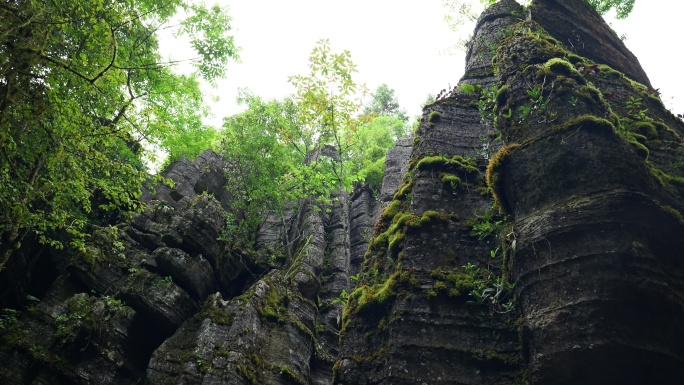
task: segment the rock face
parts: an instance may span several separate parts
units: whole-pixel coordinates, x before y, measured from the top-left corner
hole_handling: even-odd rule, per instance
[[[143,379],[150,355],[165,340],[171,336],[188,320],[197,314],[206,298],[218,290],[221,278],[219,269],[224,246],[218,240],[224,220],[225,212],[220,200],[228,202],[223,194],[225,182],[225,165],[217,154],[206,152],[193,162],[183,160],[172,165],[164,174],[175,179],[175,187],[158,186],[154,199],[147,193],[147,211],[127,223],[105,228],[95,233],[85,251],[66,255],[56,254],[47,262],[56,272],[47,283],[41,282],[44,292],[28,289],[27,293],[41,298],[28,303],[24,313],[4,313],[3,318],[3,347],[0,354],[6,364],[0,376],[9,383],[62,384],[131,384]]]
[[[679,383],[684,373],[683,335],[677,324],[684,312],[682,271],[682,171],[675,159],[680,159],[684,126],[663,107],[637,62],[594,11],[581,0],[534,1],[527,10],[512,1],[500,1],[480,16],[467,59],[466,74],[455,92],[427,107],[413,146],[407,176],[376,227],[358,288],[351,294],[343,323],[340,358],[336,366],[335,383],[344,384],[581,384],[609,384]],[[499,208],[492,210],[484,185],[484,171]],[[489,160],[489,150],[499,151]]]
[[[182,159],[163,173],[175,183],[144,194],[147,210],[131,220],[95,231],[84,252],[56,252],[27,241],[0,275],[0,384],[501,384],[679,384],[684,376],[684,334],[678,320],[684,319],[684,169],[683,123],[666,111],[635,58],[584,0],[535,0],[528,8],[502,0],[480,16],[466,59],[466,72],[455,91],[425,108],[418,131],[388,152],[385,178],[379,197],[361,186],[351,193],[334,192],[327,207],[309,199],[293,203],[284,215],[268,217],[257,236],[257,248],[230,248],[220,239],[227,211],[234,216],[226,189],[231,169],[217,153],[205,152],[193,161]]]
[[[498,99],[498,124],[508,146],[497,157],[498,163],[491,171],[501,198],[515,222],[516,250],[511,256],[510,277],[516,284],[515,292],[523,317],[521,333],[532,384],[678,383],[684,371],[683,333],[675,324],[684,314],[682,270],[682,194],[678,188],[682,172],[650,154],[651,149],[658,151],[665,140],[681,151],[682,122],[675,122],[648,87],[633,81],[648,82],[639,73],[635,60],[625,62],[617,57],[628,57],[612,39],[595,42],[587,40],[586,58],[575,57],[570,48],[544,38],[550,35],[563,42],[565,27],[549,24],[539,38],[531,38],[517,28],[497,52],[502,87],[507,88]],[[526,26],[534,31],[572,7],[578,15],[569,19],[590,20],[576,1],[538,2],[531,9],[532,20],[540,15],[539,24],[527,21]],[[604,29],[587,22],[588,27],[599,40]],[[524,119],[523,106],[538,107]],[[530,101],[530,93],[539,92],[539,99]],[[641,104],[639,113],[630,105]],[[626,74],[613,70],[614,65]]]
[[[0,374],[3,383],[68,384],[133,384],[142,381],[152,384],[281,384],[297,383],[330,384],[338,347],[339,323],[342,305],[337,301],[342,291],[350,290],[349,273],[360,268],[379,205],[370,190],[361,188],[352,195],[336,192],[329,207],[320,207],[313,201],[300,202],[282,218],[269,218],[258,237],[260,245],[256,250],[228,249],[220,239],[227,210],[231,210],[231,202],[225,191],[229,167],[216,153],[206,152],[193,161],[184,159],[171,165],[163,174],[174,181],[173,188],[163,185],[143,195],[148,209],[130,221],[95,233],[85,252],[66,256],[24,247],[11,273],[25,276],[36,271],[29,268],[47,259],[55,273],[34,289],[25,278],[18,289],[6,288],[7,293],[31,294],[31,301],[2,299],[20,311],[4,311],[0,325],[3,342],[0,355],[5,365]],[[268,257],[278,244],[285,253],[286,259]],[[29,251],[37,254],[32,261]]]

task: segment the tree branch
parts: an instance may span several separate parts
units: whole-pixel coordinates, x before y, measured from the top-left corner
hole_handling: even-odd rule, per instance
[[[117,53],[117,45],[116,38],[114,33],[114,29],[110,27],[111,37],[112,37],[113,51],[110,63],[95,76],[90,82],[94,84],[94,82],[98,80],[100,77],[104,76],[105,73],[114,66],[114,63],[116,59]]]

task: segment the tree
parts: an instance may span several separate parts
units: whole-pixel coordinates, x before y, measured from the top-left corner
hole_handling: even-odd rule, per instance
[[[0,5],[0,223],[0,270],[27,234],[32,233],[42,242],[61,249],[66,242],[81,249],[94,211],[127,211],[140,209],[138,198],[141,185],[148,177],[142,160],[148,155],[140,143],[156,143],[173,153],[176,144],[202,130],[200,120],[203,113],[198,76],[210,81],[224,75],[228,58],[237,58],[237,49],[228,33],[230,20],[225,9],[215,6],[211,8],[183,0],[127,0],[45,1],[11,0]],[[188,35],[197,55],[191,59],[196,68],[196,75],[182,76],[172,73],[173,63],[161,61],[155,32],[163,27],[180,11],[188,16],[180,22],[179,33]]]
[[[618,19],[623,19],[627,17],[631,12],[633,8],[635,0],[587,0],[601,15],[608,13],[611,9],[616,9],[616,15]]]
[[[385,167],[385,157],[388,150],[393,147],[399,137],[404,136],[407,125],[405,121],[394,116],[389,116],[381,115],[376,117],[371,121],[361,126],[358,131],[355,138],[355,151],[351,152],[350,157],[353,172],[357,174],[359,179],[365,182],[373,191],[379,191],[382,185]]]
[[[367,92],[364,86],[357,85],[352,78],[352,74],[357,71],[350,52],[331,53],[329,40],[319,40],[313,50],[309,58],[311,70],[309,74],[291,76],[289,80],[296,89],[295,100],[299,107],[299,125],[289,140],[301,152],[310,153],[316,150],[321,150],[326,146],[333,146],[339,159],[329,164],[322,157],[316,157],[314,163],[326,164],[334,174],[337,184],[328,186],[332,189],[341,188],[350,190],[357,176],[350,172],[351,168],[349,162],[350,154],[354,149],[354,139],[359,126],[368,120],[360,115],[361,99]]]
[[[226,187],[232,196],[232,211],[238,215],[228,219],[225,236],[228,241],[253,247],[259,228],[269,214],[281,214],[287,200],[294,201],[303,195],[304,189],[294,179],[294,175],[302,174],[301,168],[305,167],[306,153],[298,150],[291,138],[298,124],[299,108],[292,99],[265,101],[246,90],[241,90],[237,101],[248,108],[245,111],[225,119],[221,152],[230,166],[228,183]]]
[[[384,83],[379,86],[374,94],[372,99],[364,108],[364,113],[366,114],[392,116],[396,117],[406,122],[408,118],[404,109],[400,108],[399,103],[394,94],[394,89],[391,89]]]
[[[228,189],[233,197],[233,211],[237,216],[228,219],[226,238],[229,242],[255,247],[256,234],[268,215],[282,214],[284,206],[299,199],[314,197],[320,202],[329,203],[330,192],[340,189],[350,190],[354,182],[366,180],[377,191],[382,183],[385,153],[404,132],[405,121],[396,116],[391,116],[384,112],[402,113],[393,97],[393,91],[386,87],[379,93],[386,102],[379,116],[360,114],[360,97],[366,89],[356,84],[351,77],[355,69],[350,52],[332,53],[327,39],[317,43],[310,56],[310,74],[292,76],[290,80],[296,89],[296,95],[281,101],[266,101],[246,91],[241,91],[238,101],[247,107],[246,111],[225,119],[221,152],[230,165]]]
[[[356,134],[363,121],[359,119],[360,98],[357,94],[360,88],[353,80],[351,75],[356,70],[349,52],[332,53],[328,40],[320,40],[314,48],[309,59],[310,74],[290,76],[290,82],[296,87],[296,95],[281,101],[265,101],[247,91],[241,91],[238,102],[247,106],[247,111],[225,119],[221,152],[230,164],[228,188],[234,198],[233,207],[236,217],[228,219],[226,239],[233,244],[244,243],[253,248],[258,230],[269,214],[281,214],[287,202],[295,202],[299,199],[313,197],[322,202],[329,202],[330,192],[340,188],[351,189],[353,182],[359,178],[350,163]]]

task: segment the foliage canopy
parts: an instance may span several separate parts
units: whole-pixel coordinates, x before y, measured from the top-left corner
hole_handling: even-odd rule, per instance
[[[169,149],[202,131],[201,118],[204,112],[198,79],[202,77],[210,81],[224,75],[227,60],[237,57],[238,51],[228,33],[230,20],[225,9],[182,0],[82,0],[46,1],[10,0],[0,4],[0,223],[0,269],[27,234],[32,233],[42,242],[61,249],[66,241],[81,249],[90,225],[117,212],[135,211],[140,208],[138,197],[141,185],[147,179],[141,142],[154,143]],[[172,71],[173,63],[163,61],[159,54],[156,31],[165,28],[177,13],[185,13],[178,32],[188,36],[197,55],[192,60],[197,72],[189,76],[179,76]],[[70,234],[68,239],[57,238],[56,233]]]
[[[627,17],[631,12],[634,6],[635,0],[587,0],[593,6],[594,6],[598,13],[602,15],[607,13],[612,9],[616,9],[616,17],[619,19],[623,19]]]
[[[405,110],[401,108],[397,99],[394,94],[394,89],[389,88],[387,84],[383,83],[376,90],[371,101],[364,107],[364,114],[379,116],[381,115],[388,116],[393,116],[405,122],[409,120]]]
[[[230,181],[228,188],[234,198],[233,212],[238,213],[236,218],[229,218],[225,239],[236,244],[246,240],[248,246],[253,246],[260,228],[269,215],[282,215],[286,204],[303,198],[316,197],[319,203],[329,204],[330,193],[340,189],[350,191],[355,182],[365,181],[375,190],[379,190],[384,172],[385,153],[406,130],[405,115],[393,95],[394,91],[383,85],[366,108],[366,113],[361,113],[361,98],[366,92],[365,87],[356,83],[352,76],[356,69],[349,52],[333,53],[327,40],[321,40],[316,44],[309,58],[309,73],[290,77],[290,81],[297,91],[292,97],[279,101],[274,100],[266,101],[243,90],[237,100],[247,107],[246,111],[225,119],[221,152],[230,165]]]

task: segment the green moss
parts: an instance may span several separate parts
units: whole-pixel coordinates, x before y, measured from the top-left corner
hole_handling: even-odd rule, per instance
[[[442,222],[448,220],[449,216],[445,214],[436,211],[428,210],[423,213],[420,217],[415,217],[411,220],[406,223],[407,227],[413,229],[417,229],[431,223]]]
[[[564,57],[567,52],[562,46],[555,43],[555,41],[545,39],[550,36],[542,29],[538,29],[534,26],[534,22],[528,23],[529,22],[519,23],[519,28],[525,29],[531,28],[535,30],[532,34],[526,33],[524,38],[530,40],[532,44],[531,48],[534,53],[534,57],[544,57],[549,58],[560,57]]]
[[[644,145],[648,142],[648,138],[645,136],[640,134],[632,133],[629,135],[635,140],[640,143]]]
[[[631,139],[633,140],[628,140],[629,144],[633,146],[639,156],[640,155],[643,159],[648,159],[650,153],[647,147],[640,143],[635,139]]]
[[[490,347],[485,349],[475,349],[471,351],[473,356],[477,359],[483,361],[498,361],[506,365],[514,365],[520,363],[520,355],[511,353],[503,353],[497,352],[494,348]]]
[[[72,367],[66,357],[52,352],[46,346],[34,345],[29,348],[32,358],[37,362],[38,366],[42,366],[59,373],[66,373]]]
[[[619,116],[615,113],[614,112],[610,112],[608,120],[614,127],[616,127],[620,126],[620,120]]]
[[[509,213],[511,209],[505,202],[504,197],[504,178],[503,173],[506,165],[509,160],[511,152],[520,146],[518,144],[512,144],[504,147],[494,155],[489,163],[486,174],[486,180],[490,190],[491,191],[496,205],[501,208],[504,212]]]
[[[418,281],[413,270],[398,267],[392,274],[383,278],[380,282],[373,284],[364,284],[357,288],[349,295],[347,306],[343,309],[342,316],[342,328],[340,332],[341,339],[351,323],[358,318],[350,319],[349,314],[357,314],[363,317],[366,317],[368,321],[376,323],[378,327],[389,324],[385,313],[389,308],[391,302],[398,297],[403,297],[407,298],[411,296],[405,289],[411,285],[417,285]]]
[[[214,304],[207,301],[203,306],[201,310],[195,317],[200,320],[206,319],[210,319],[213,323],[223,325],[231,325],[235,316],[231,313],[214,306]]]
[[[399,187],[393,198],[395,200],[405,200],[408,195],[413,187],[415,181],[411,180],[410,181],[403,184]]]
[[[672,191],[671,187],[672,187],[667,178],[668,175],[661,170],[650,162],[647,162],[647,164],[648,168],[651,173],[651,174],[657,182],[660,187],[666,188],[670,187],[670,191]]]
[[[489,77],[494,76],[494,74],[492,70],[488,68],[483,69],[474,71],[470,71],[465,74],[462,80],[471,79],[485,78]]]
[[[551,44],[555,46],[561,47],[563,46],[561,42],[549,35],[544,36],[544,40]]]
[[[333,375],[333,379],[337,380],[338,376],[339,369],[341,365],[341,360],[338,359],[334,364],[332,369]],[[334,382],[337,383],[337,381]]]
[[[441,120],[441,113],[438,111],[431,111],[428,117],[428,120],[430,124],[430,126],[433,126]]]
[[[635,91],[639,93],[645,93],[645,91],[649,88],[644,85],[628,77],[624,77],[624,80],[626,80],[629,86]]]
[[[84,293],[80,293],[73,296],[67,301],[66,312],[55,318],[56,329],[55,336],[62,344],[74,342],[79,336],[81,331],[89,332],[93,330],[101,330],[117,316],[128,317],[132,317],[134,311],[123,303],[122,301],[109,296],[94,297]],[[97,313],[95,309],[99,310]]]
[[[645,162],[651,172],[651,174],[662,188],[672,194],[678,194],[684,198],[684,177],[679,176],[670,174],[664,172],[651,162]]]
[[[611,78],[620,79],[624,77],[624,76],[621,72],[617,71],[610,67],[604,64],[599,64],[598,67],[599,71],[601,74]]]
[[[376,255],[380,256],[382,252],[383,252],[387,249],[382,247],[388,244],[389,239],[389,235],[387,231],[379,234],[371,238],[369,242],[369,249],[367,255],[369,256],[374,254],[370,251],[376,251]]]
[[[418,161],[416,167],[419,169],[424,169],[432,167],[441,166],[448,164],[447,158],[443,156],[427,156]]]
[[[378,324],[378,329],[383,330],[388,330],[389,326],[389,321],[388,323],[387,318],[382,318]]]
[[[348,312],[352,310],[356,312],[362,312],[386,303],[390,300],[395,298],[397,293],[394,289],[398,283],[399,279],[401,275],[401,271],[395,271],[388,279],[381,283],[370,286],[364,285],[358,288],[351,293],[349,297],[349,306],[344,310]]]
[[[105,260],[105,256],[100,248],[90,245],[86,245],[83,250],[79,253],[83,260],[92,267],[99,261]]]
[[[653,139],[658,137],[658,131],[654,123],[645,121],[640,121],[642,122],[637,122],[633,125],[632,129],[647,138]]]
[[[255,368],[253,366],[249,365],[237,365],[236,367],[239,373],[247,380],[250,385],[258,385],[259,383],[257,379],[257,372]]]
[[[578,55],[571,53],[567,53],[566,55],[566,59],[575,66],[580,65],[586,64],[586,59]]]
[[[356,363],[362,364],[366,364],[376,362],[386,362],[387,356],[390,352],[390,348],[384,345],[383,347],[369,354],[363,355],[353,355],[352,358]]]
[[[290,368],[287,366],[280,366],[280,375],[288,379],[293,381],[298,384],[303,385],[308,385],[308,382],[306,381],[297,374]]]
[[[427,211],[421,216],[417,216],[411,213],[399,213],[395,215],[390,226],[387,231],[377,236],[372,243],[379,245],[383,243],[387,244],[387,250],[390,257],[396,258],[405,238],[405,232],[411,229],[419,228],[433,221],[445,219],[443,215],[433,211]]]
[[[597,88],[590,84],[586,84],[588,85],[583,85],[579,87],[574,90],[574,94],[585,99],[591,104],[597,104],[601,105],[606,103],[601,93]]]
[[[442,183],[449,186],[453,189],[455,189],[461,185],[461,179],[457,176],[453,174],[451,174],[445,173],[442,177],[441,182],[442,180]]]
[[[569,90],[573,90],[577,87],[578,83],[575,79],[562,75],[557,75],[555,79],[555,89],[557,93],[564,93]]]
[[[265,319],[274,320],[284,322],[288,320],[285,315],[286,309],[283,302],[284,298],[282,298],[274,287],[274,285],[269,285],[268,293],[262,302],[257,307],[257,312]]]
[[[542,67],[542,75],[561,74],[570,77],[576,80],[579,84],[584,85],[586,84],[586,81],[582,75],[575,68],[571,63],[558,57],[554,57],[546,62]]]
[[[615,126],[608,120],[591,115],[583,115],[566,122],[561,125],[555,127],[547,133],[550,135],[554,135],[560,132],[565,131],[575,130],[580,127],[589,128],[596,131],[603,131],[615,134]],[[543,135],[539,137],[547,137]]]
[[[668,182],[669,182],[676,187],[680,188],[684,187],[684,177],[677,176],[669,174],[665,174],[665,176]]]
[[[684,217],[681,212],[677,210],[671,206],[667,205],[663,205],[665,206],[662,206],[663,210],[673,216],[679,223],[684,225]]]
[[[504,85],[498,89],[495,97],[498,106],[501,106],[505,104],[508,91],[508,85]]]
[[[658,133],[666,133],[671,135],[678,139],[681,139],[681,137],[678,133],[668,126],[662,122],[658,121],[655,121],[651,123],[653,123]]]
[[[450,297],[468,296],[472,290],[476,288],[478,284],[484,277],[482,271],[479,269],[465,270],[458,267],[449,269],[439,268],[432,271],[429,275],[435,280],[435,284],[426,293],[430,297],[429,291],[433,291],[436,295],[441,292],[446,294]]]
[[[416,165],[416,168],[420,170],[431,169],[453,169],[465,172],[478,172],[477,164],[475,158],[468,158],[457,155],[449,158],[443,155],[437,155],[433,156],[426,156],[419,160]]]
[[[389,255],[393,258],[397,258],[399,255],[399,253],[403,247],[404,242],[406,238],[405,234],[401,232],[396,232],[391,236],[389,238],[388,246],[387,250]]]

